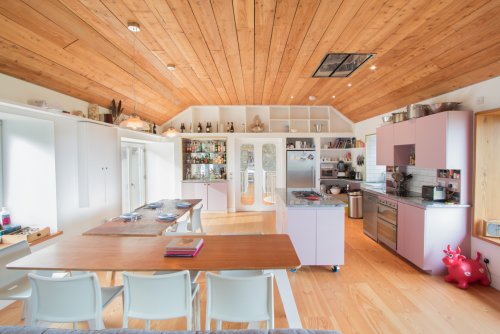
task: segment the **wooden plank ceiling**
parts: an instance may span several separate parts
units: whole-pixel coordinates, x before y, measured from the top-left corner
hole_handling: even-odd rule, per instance
[[[0,5],[0,72],[106,107],[112,99],[123,100],[127,115],[134,111],[144,118],[160,124],[191,105],[313,104],[332,105],[353,121],[359,121],[434,96],[500,75],[500,1],[494,0],[188,0],[1,0]],[[327,52],[353,52],[376,53],[375,57],[348,78],[311,78],[313,73]],[[137,21],[142,28],[136,35],[127,29],[127,21]],[[175,64],[177,69],[171,72],[166,69],[166,64]],[[317,98],[313,103],[308,98],[311,94]],[[370,70],[370,65],[377,65],[376,71]]]

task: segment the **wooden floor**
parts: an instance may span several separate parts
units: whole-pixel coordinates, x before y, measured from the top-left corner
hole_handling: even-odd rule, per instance
[[[385,248],[372,241],[362,233],[362,220],[346,219],[345,264],[338,273],[332,273],[328,267],[303,267],[297,273],[288,273],[304,328],[317,329],[335,329],[346,333],[500,333],[500,291],[491,288],[475,285],[464,291],[459,289],[454,284],[445,283],[441,277],[433,277],[421,272]],[[207,233],[274,233],[274,213],[245,212],[232,214],[204,214],[203,220]],[[0,325],[21,325],[21,303],[16,302],[0,312]],[[106,327],[121,327],[121,300],[117,300],[104,311]],[[155,321],[151,324],[153,329],[173,330],[186,328],[185,319],[166,321]],[[276,292],[275,320],[277,328],[288,327],[279,297]],[[204,276],[200,281],[202,285],[202,326],[204,326]],[[141,320],[130,321],[130,327],[141,328],[145,325]],[[224,328],[242,328],[241,324],[225,324]],[[66,325],[53,325],[57,327],[71,327]],[[86,328],[86,324],[80,324],[79,327]],[[106,276],[100,275],[103,282]]]

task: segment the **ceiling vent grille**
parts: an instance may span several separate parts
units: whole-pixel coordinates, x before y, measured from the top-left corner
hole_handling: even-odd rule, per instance
[[[316,78],[339,77],[348,77],[363,64],[369,59],[373,57],[375,54],[355,53],[328,53],[323,59],[321,63],[312,76]]]

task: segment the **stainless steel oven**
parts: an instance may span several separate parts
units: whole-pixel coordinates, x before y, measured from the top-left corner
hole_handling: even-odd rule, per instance
[[[397,250],[397,202],[392,201],[384,198],[379,198],[378,202],[377,219],[377,236],[378,242],[382,243],[386,245],[395,251]]]

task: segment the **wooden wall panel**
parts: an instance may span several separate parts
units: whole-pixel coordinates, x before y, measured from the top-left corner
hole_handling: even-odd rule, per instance
[[[137,114],[161,124],[191,105],[244,104],[295,104],[332,105],[353,121],[358,121],[483,80],[500,75],[498,54],[500,41],[500,2],[496,0],[459,1],[443,0],[213,0],[5,0],[0,3],[1,72],[107,107],[113,98],[126,101],[127,110],[136,105]],[[327,52],[369,52],[377,55],[348,78],[311,78],[313,73]],[[128,21],[138,21],[142,30],[136,34],[127,30]],[[167,71],[167,63],[176,65],[176,71]],[[371,64],[377,64],[376,72],[369,69]],[[308,101],[310,95],[317,96],[316,101]],[[6,52],[13,52],[17,59]]]

